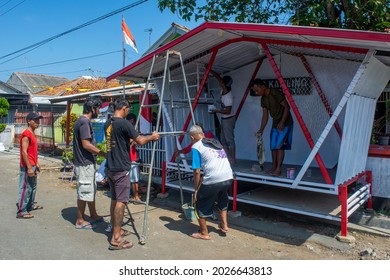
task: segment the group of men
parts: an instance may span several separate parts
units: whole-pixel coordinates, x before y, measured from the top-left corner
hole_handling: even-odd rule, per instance
[[[130,233],[122,228],[125,207],[129,200],[131,185],[130,171],[134,165],[134,158],[130,157],[131,146],[135,144],[144,145],[151,141],[159,140],[159,135],[156,131],[147,136],[141,136],[134,128],[135,115],[129,114],[129,104],[127,100],[121,98],[114,101],[114,115],[108,119],[104,126],[106,141],[106,152],[99,150],[95,145],[94,135],[90,119],[97,118],[101,102],[98,98],[90,98],[84,103],[83,113],[74,125],[73,140],[74,162],[77,185],[77,215],[75,225],[76,229],[92,230],[99,223],[104,222],[104,218],[97,214],[95,202],[96,190],[95,174],[96,170],[96,154],[106,158],[106,173],[111,191],[111,204],[110,208],[112,231],[109,249],[114,250],[127,249],[132,247],[133,243],[123,238]],[[235,153],[234,134],[235,116],[232,110],[232,95],[231,91],[232,79],[227,76],[222,78],[214,72],[213,73],[221,83],[223,109],[215,109],[210,113],[220,113],[226,117],[222,119],[222,145],[217,141],[205,137],[203,129],[200,125],[194,125],[189,129],[192,146],[192,168],[194,173],[195,205],[195,212],[200,228],[198,232],[191,234],[192,238],[207,240],[211,240],[206,223],[206,219],[213,216],[213,210],[216,201],[222,218],[218,228],[223,234],[228,232],[227,214],[228,204],[228,189],[232,186],[233,174],[231,164],[235,164]],[[272,167],[268,174],[280,177],[282,164],[284,157],[284,150],[291,149],[291,143],[293,123],[289,106],[283,94],[279,91],[268,88],[262,80],[256,79],[251,82],[251,88],[257,95],[261,96],[261,104],[263,115],[260,128],[258,132],[262,134],[267,123],[269,113],[273,119],[271,134]],[[28,128],[21,134],[20,147],[20,170],[19,193],[17,205],[17,218],[29,219],[35,217],[29,212],[44,208],[34,204],[36,191],[36,176],[40,169],[38,161],[38,149],[34,131],[39,125],[40,116],[35,113],[30,113],[27,117]],[[90,220],[85,220],[85,211],[87,204],[90,212]],[[135,191],[135,199],[139,199],[137,191]],[[203,168],[203,176],[200,175]]]
[[[77,184],[77,200],[78,210],[76,224],[76,229],[93,229],[99,223],[104,221],[102,217],[97,214],[95,206],[96,186],[95,180],[96,164],[95,155],[99,155],[106,158],[106,174],[111,190],[111,204],[110,208],[112,231],[112,235],[109,247],[112,250],[127,249],[132,247],[133,243],[125,239],[124,236],[128,235],[128,231],[121,228],[124,215],[125,207],[129,200],[130,196],[130,188],[131,184],[130,175],[134,159],[130,159],[130,147],[135,144],[142,145],[159,139],[159,135],[155,132],[148,136],[141,136],[127,119],[130,107],[128,101],[124,99],[117,99],[114,103],[114,115],[105,123],[104,127],[106,139],[106,154],[95,147],[93,132],[91,123],[91,119],[97,117],[98,111],[101,105],[101,100],[92,98],[84,102],[83,114],[74,125],[73,142],[75,172]],[[88,222],[84,219],[86,203],[90,211],[90,221]],[[138,193],[136,193],[138,201],[139,200]]]

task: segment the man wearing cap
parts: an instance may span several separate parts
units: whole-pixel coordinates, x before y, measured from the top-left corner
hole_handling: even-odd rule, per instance
[[[20,137],[20,167],[19,188],[16,218],[23,219],[29,219],[34,217],[29,211],[42,209],[43,207],[34,204],[37,188],[37,172],[41,171],[38,161],[38,146],[36,138],[34,134],[35,129],[39,127],[39,121],[42,117],[35,113],[29,113],[26,118],[28,126],[28,129],[24,130]]]
[[[293,127],[293,120],[290,111],[290,107],[283,93],[276,89],[272,89],[266,86],[264,82],[260,79],[255,79],[251,81],[251,88],[256,95],[261,96],[262,118],[260,128],[257,133],[260,135],[263,133],[264,129],[267,124],[269,114],[273,120],[270,138],[270,143],[272,155],[272,168],[267,173],[273,176],[281,176],[282,165],[285,154],[285,150],[291,150]]]
[[[225,76],[221,77],[219,74],[212,70],[210,72],[218,81],[220,85],[221,89],[221,109],[216,109],[210,110],[210,113],[217,113],[221,114],[221,132],[220,139],[225,151],[226,151],[230,164],[235,164],[236,160],[235,155],[236,145],[235,147],[234,131],[236,119],[235,118],[235,113],[233,109],[233,101],[234,97],[231,90],[232,90],[231,85],[232,87],[233,79],[229,76]]]
[[[102,216],[97,215],[95,203],[96,190],[97,190],[95,179],[96,167],[96,160],[95,155],[99,155],[105,157],[105,153],[94,146],[95,142],[91,121],[91,119],[96,118],[98,115],[99,109],[102,103],[100,99],[96,98],[88,98],[83,106],[83,115],[81,115],[74,125],[73,140],[73,162],[75,166],[75,170],[77,189],[77,216],[75,226],[76,229],[90,230],[96,227],[96,224],[104,221]],[[87,203],[90,214],[90,222],[86,221],[84,216]]]

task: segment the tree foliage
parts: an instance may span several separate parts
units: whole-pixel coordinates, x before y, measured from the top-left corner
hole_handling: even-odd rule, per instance
[[[70,135],[74,134],[73,133],[73,129],[74,125],[78,118],[77,114],[73,113],[71,113],[70,116],[70,126],[69,124],[70,130]],[[60,124],[61,129],[64,134],[66,130],[67,117],[66,115],[62,117]]]
[[[187,1],[175,0],[158,0],[158,5],[161,11],[168,9],[173,13],[177,13],[182,18],[188,21],[192,19],[206,21],[228,21],[262,23],[277,23],[307,26],[333,27],[350,29],[384,31],[390,27],[390,0],[305,0],[301,1],[297,0],[215,0],[196,1],[192,0]]]
[[[0,118],[6,117],[8,115],[8,111],[10,107],[10,105],[6,98],[2,97],[1,99],[0,97]],[[0,133],[1,133],[5,130],[6,126],[6,124],[0,124]]]

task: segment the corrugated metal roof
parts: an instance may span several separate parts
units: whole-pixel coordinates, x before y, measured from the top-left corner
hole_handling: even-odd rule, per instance
[[[301,54],[328,56],[340,56],[340,53],[335,54],[335,50],[349,49],[362,54],[361,60],[368,49],[373,49],[377,51],[376,57],[386,65],[390,65],[390,33],[325,28],[293,26],[267,25],[262,24],[206,22],[180,37],[108,77],[108,80],[114,79],[143,81],[147,79],[151,67],[153,55],[170,50],[174,50],[180,52],[185,62],[193,62],[186,66],[186,71],[192,71],[197,63],[203,64],[209,62],[210,52],[215,48],[220,48],[213,66],[214,70],[226,72],[239,68],[259,59],[262,55],[260,46],[261,42],[289,45],[301,46],[305,50],[301,50]],[[158,75],[164,68],[165,60],[161,58],[156,60],[152,75]],[[271,53],[280,52],[280,50],[271,48]]]
[[[16,88],[23,92],[29,92],[34,94],[47,88],[56,86],[64,83],[69,81],[67,78],[51,76],[18,72],[14,72],[11,76],[8,81],[13,81],[16,77],[22,84],[15,84],[10,85]]]

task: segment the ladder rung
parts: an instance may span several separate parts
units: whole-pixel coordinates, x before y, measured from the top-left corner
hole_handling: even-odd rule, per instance
[[[156,77],[153,77],[149,78],[149,82],[151,80],[155,80],[164,78],[164,76],[160,76]]]
[[[173,83],[174,82],[180,82],[184,81],[184,79],[180,79],[178,80],[172,80],[168,81]]]
[[[172,50],[171,50],[167,53],[170,55],[178,55],[179,57],[180,53],[180,52]]]
[[[176,105],[171,107],[173,108],[171,109],[177,109],[188,108],[191,106],[188,105],[184,106],[186,105],[178,106],[180,105]]]
[[[141,108],[146,108],[157,107],[161,105],[159,104],[148,104],[146,105],[142,105]]]

